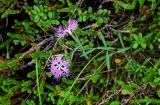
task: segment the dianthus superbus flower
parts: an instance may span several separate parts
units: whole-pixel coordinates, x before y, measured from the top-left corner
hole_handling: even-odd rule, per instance
[[[68,24],[69,25],[65,26],[60,25],[57,32],[57,36],[63,38],[68,34],[66,33],[72,34],[72,31],[76,30],[76,29],[78,26],[78,22],[77,21],[73,19],[69,19]]]
[[[62,77],[67,77],[69,73],[68,65],[69,67],[69,62],[63,59],[63,55],[60,54],[56,56],[57,57],[52,58],[50,70],[54,77],[54,78],[58,80]]]
[[[60,25],[58,29],[56,36],[57,34],[57,38],[58,37],[64,38],[67,33],[67,27]]]
[[[69,19],[67,29],[71,31],[76,30],[76,29],[78,26],[78,25],[77,21],[73,19]]]

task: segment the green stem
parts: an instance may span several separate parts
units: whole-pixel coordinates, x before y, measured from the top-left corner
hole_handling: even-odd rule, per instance
[[[73,83],[67,93],[71,93],[70,92],[77,81],[80,76],[87,67],[93,60],[94,59],[100,54],[104,51],[101,51],[93,57],[84,67],[78,75]],[[67,94],[63,100],[62,104],[60,105],[63,105],[67,97]]]
[[[83,90],[92,78],[92,77],[96,75],[97,72],[95,71],[90,77],[81,89],[75,97],[77,97]],[[102,66],[103,64],[104,66],[104,61],[98,68],[97,70],[99,70]]]
[[[122,37],[120,33],[118,33],[119,40],[121,44],[122,48],[125,48]],[[127,60],[129,63],[130,64],[132,65],[132,63],[129,59],[126,53],[125,56]],[[136,69],[132,66],[131,65],[132,70],[134,70]]]
[[[80,41],[76,35],[75,33],[75,37],[72,33],[73,32],[68,32],[74,40],[78,43],[82,50],[85,58],[88,59],[88,58],[87,54],[86,54],[84,49]]]
[[[38,59],[36,57],[36,80],[38,92],[39,100],[39,105],[42,105],[41,97],[40,86],[39,88],[39,83],[38,70]]]

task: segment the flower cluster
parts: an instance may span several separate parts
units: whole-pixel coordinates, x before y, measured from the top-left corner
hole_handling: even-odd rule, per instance
[[[57,34],[56,33],[57,37],[59,37],[63,38],[68,34],[66,33],[73,34],[71,32],[75,30],[77,30],[75,29],[79,26],[78,25],[77,21],[73,19],[69,19],[68,24],[69,25],[65,26],[60,25],[58,29]]]
[[[54,78],[58,80],[62,77],[67,77],[69,73],[68,65],[69,67],[69,62],[63,59],[63,55],[60,54],[58,55],[57,56],[52,58],[51,65],[50,69],[52,74],[53,74]]]
[[[69,71],[68,66],[69,66],[69,62],[63,59],[63,55],[60,54],[58,55],[57,56],[52,58],[51,63],[51,65],[50,70],[56,80],[58,80],[62,77],[67,77],[69,75]],[[57,35],[56,33],[57,37],[59,37],[64,38],[67,34],[71,34],[72,36],[72,31],[77,30],[75,29],[79,26],[78,25],[77,21],[73,19],[69,19],[68,24],[69,25],[65,26],[60,25],[57,31]]]

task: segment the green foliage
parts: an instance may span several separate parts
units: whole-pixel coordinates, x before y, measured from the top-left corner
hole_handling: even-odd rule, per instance
[[[121,92],[123,95],[132,94],[134,93],[135,89],[139,88],[138,87],[138,85],[134,83],[130,83],[126,84],[122,81],[120,80],[116,80],[116,83],[121,86],[122,90]]]
[[[125,3],[122,1],[120,1],[119,5],[125,9],[126,9],[130,10],[135,9],[137,2],[137,0],[133,0],[132,3]],[[140,4],[142,3],[140,2],[139,2]]]
[[[12,70],[16,69],[20,64],[21,63],[16,60],[15,59],[11,60],[5,61],[0,64],[0,70],[9,69],[7,68],[12,68]]]
[[[80,22],[89,21],[93,22],[91,21],[97,21],[95,22],[97,25],[101,25],[103,23],[108,23],[109,19],[110,20],[108,16],[110,13],[110,11],[106,9],[101,9],[95,12],[94,13],[92,7],[89,7],[88,10],[83,11],[80,9],[78,9],[78,17],[79,15],[78,20]]]
[[[135,39],[133,46],[134,50],[135,49],[140,45],[144,50],[146,48],[147,44],[146,45],[146,40],[142,37],[142,33],[137,34],[139,35],[133,35],[134,41]]]
[[[11,105],[10,98],[11,97],[5,96],[1,96],[0,99],[0,103],[3,105]]]
[[[8,15],[15,14],[19,13],[19,10],[9,10],[7,11],[1,15],[1,18],[4,18],[8,16]]]
[[[139,99],[135,100],[135,103],[140,104],[144,103],[147,104],[160,104],[160,100],[154,99],[147,97],[143,98],[145,99]]]
[[[38,36],[39,32],[40,33],[38,29],[35,28],[33,22],[27,21],[29,20],[23,20],[25,21],[21,22],[17,20],[15,20],[15,26],[13,26],[14,29],[18,29],[24,31],[27,38],[29,38],[33,40],[34,38],[31,36]]]
[[[156,0],[138,0],[138,3],[137,0],[133,0],[129,3],[127,3],[123,1],[121,1],[113,0],[113,2],[117,5],[118,5],[123,8],[127,10],[132,10],[136,8],[136,4],[137,6],[139,3],[140,7],[143,7],[146,1],[151,2],[150,4],[151,8],[152,9],[156,9],[156,3],[158,3],[158,1]]]
[[[120,102],[118,101],[114,101],[109,104],[111,105],[120,105]]]
[[[88,0],[36,0],[26,0],[22,1],[16,0],[1,0],[0,3],[0,60],[0,105],[53,105],[81,105],[85,104],[90,105],[100,104],[109,105],[114,105],[147,104],[160,104],[160,91],[159,87],[160,83],[160,31],[160,4],[159,0],[103,0],[103,2],[96,0],[92,1]],[[63,54],[65,59],[69,62],[69,76],[56,81],[50,71],[50,64],[53,56],[58,54]],[[78,28],[65,36],[64,38],[56,38],[58,27],[61,24],[67,27],[69,18],[74,19],[78,21]]]
[[[23,34],[19,34],[11,33],[6,34],[10,37],[11,37],[12,40],[13,38],[13,43],[16,45],[20,44],[19,43],[23,46],[27,44],[26,40],[27,36]]]
[[[55,10],[50,10],[49,12],[49,8],[47,6],[39,5],[41,6],[36,6],[34,5],[32,10],[31,11],[31,20],[32,20],[36,23],[37,23],[38,26],[45,30],[47,29],[52,25],[58,25],[59,23],[60,22],[56,19],[58,19],[57,14]]]

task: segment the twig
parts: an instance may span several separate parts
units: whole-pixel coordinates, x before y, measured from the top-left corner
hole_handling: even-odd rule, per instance
[[[104,4],[108,2],[111,2],[113,0],[103,0],[99,6],[98,9],[102,9],[103,5]]]
[[[121,33],[130,33],[130,31],[128,30],[120,30],[110,29],[113,31]]]
[[[44,70],[46,67],[48,63],[50,58],[51,58],[52,54],[52,52],[45,63],[44,67],[42,69]],[[26,102],[29,97],[31,96],[32,92],[25,98],[24,102]],[[54,46],[53,49],[57,46],[58,42],[59,39],[56,40],[58,41],[56,41]],[[33,88],[32,91],[35,90],[36,86],[37,88],[37,83]],[[42,75],[40,74],[39,78],[37,79],[40,79]],[[35,62],[31,61],[30,64],[31,62],[31,64]]]
[[[45,39],[39,43],[35,46],[30,48],[29,50],[24,53],[22,53],[24,54],[19,57],[20,59],[24,57],[26,55],[34,51],[38,48],[39,48],[43,45],[46,44],[49,39]]]
[[[116,95],[120,93],[122,89],[120,89],[116,91],[117,92],[111,95],[105,100],[104,99],[101,103],[97,104],[100,105],[104,104],[107,100],[111,99],[114,95]]]

